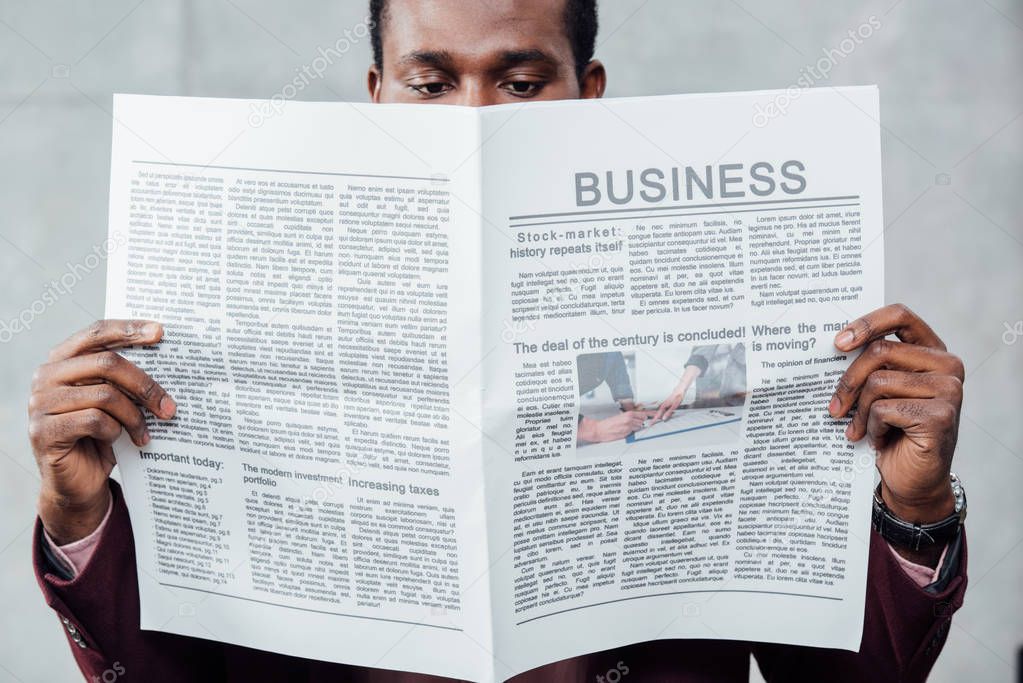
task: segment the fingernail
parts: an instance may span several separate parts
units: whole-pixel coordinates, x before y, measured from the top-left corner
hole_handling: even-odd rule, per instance
[[[146,445],[150,442],[151,438],[147,428],[143,433],[141,440],[142,445]]]
[[[146,338],[153,338],[159,335],[160,329],[160,325],[156,323],[151,322],[146,324],[141,328],[142,335]]]
[[[850,346],[854,342],[855,336],[851,331],[843,331],[835,338],[835,346],[842,348]]]
[[[837,414],[841,406],[841,402],[837,396],[834,396],[831,400],[828,407],[828,411],[833,415]]]
[[[176,411],[176,404],[172,398],[168,395],[165,395],[161,400],[159,405],[160,413],[168,418],[173,417]]]
[[[852,439],[853,429],[853,424],[849,423],[846,428],[845,431],[846,438],[851,440]]]

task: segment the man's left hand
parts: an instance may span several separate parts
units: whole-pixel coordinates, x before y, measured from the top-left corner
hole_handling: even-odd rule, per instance
[[[958,357],[948,352],[945,345],[929,325],[902,304],[895,304],[881,308],[852,322],[836,336],[835,346],[845,353],[863,347],[863,352],[850,366],[840,380],[829,407],[830,414],[837,419],[856,409],[845,433],[850,440],[857,441],[867,436],[877,452],[877,466],[881,476],[882,499],[895,515],[911,523],[924,524],[940,521],[953,513],[954,505],[949,479],[952,458],[957,440],[965,366]],[[894,334],[899,341],[885,339]]]

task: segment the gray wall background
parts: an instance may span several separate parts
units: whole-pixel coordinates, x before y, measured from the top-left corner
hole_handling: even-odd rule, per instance
[[[610,66],[610,96],[782,88],[873,15],[882,27],[836,66],[822,85],[879,83],[882,98],[888,299],[905,302],[925,316],[966,363],[969,375],[956,465],[970,493],[970,588],[932,681],[1011,681],[1016,650],[1023,641],[1023,419],[1023,339],[1006,332],[1023,318],[1023,154],[1023,4],[1017,0],[881,0],[854,3],[799,0],[604,0],[599,55]],[[266,98],[277,92],[301,67],[363,19],[362,0],[307,0],[290,4],[268,0],[0,0],[0,270],[3,274],[0,321],[12,320],[39,300],[48,282],[81,264],[106,235],[111,92]],[[104,270],[102,264],[77,282],[72,293],[33,315],[31,330],[0,342],[0,681],[71,681],[78,677],[59,625],[38,594],[28,561],[38,476],[26,439],[26,394],[31,372],[52,344],[103,314]],[[369,48],[367,39],[301,94],[303,99],[362,101]]]

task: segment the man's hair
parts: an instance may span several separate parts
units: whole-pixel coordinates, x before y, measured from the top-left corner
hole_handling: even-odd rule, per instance
[[[598,26],[597,0],[562,0],[566,3],[563,17],[566,33],[571,43],[577,76],[581,78],[587,66],[594,56]],[[378,70],[383,71],[383,28],[387,19],[388,7],[388,0],[370,0],[369,7],[371,26],[371,38],[374,62]]]

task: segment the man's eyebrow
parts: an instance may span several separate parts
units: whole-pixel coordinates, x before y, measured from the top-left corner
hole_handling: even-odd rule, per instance
[[[411,52],[405,55],[399,60],[399,64],[408,65],[431,66],[441,68],[449,66],[453,60],[451,54],[445,51],[421,50]]]
[[[529,63],[542,63],[555,68],[560,67],[560,62],[552,55],[542,50],[535,48],[516,50],[508,50],[500,52],[494,70],[498,71]],[[445,50],[417,50],[400,57],[399,64],[405,66],[428,66],[443,69],[449,69],[454,61],[452,54]]]
[[[558,67],[561,63],[555,57],[542,50],[533,48],[535,49],[511,50],[501,52],[499,60],[500,68],[504,69],[528,63],[534,63],[538,62],[546,64],[550,66]]]

